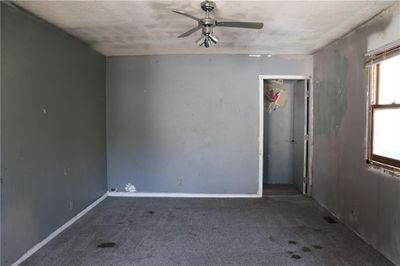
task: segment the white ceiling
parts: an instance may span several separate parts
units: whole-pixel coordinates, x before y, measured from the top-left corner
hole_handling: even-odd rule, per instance
[[[88,43],[96,50],[108,56],[125,55],[160,54],[206,54],[213,53],[236,54],[309,54],[343,35],[394,3],[393,1],[247,1],[215,1],[217,5],[214,15],[220,18],[233,20],[254,21],[264,22],[264,29],[258,30],[223,28],[217,28],[213,31],[221,40],[216,47],[209,48],[199,47],[193,42],[201,36],[199,32],[183,39],[178,39],[177,36],[195,26],[195,21],[171,12],[173,10],[183,10],[199,17],[204,14],[200,7],[201,0],[195,1],[154,1],[150,0],[134,1],[95,1],[16,1],[18,5]]]

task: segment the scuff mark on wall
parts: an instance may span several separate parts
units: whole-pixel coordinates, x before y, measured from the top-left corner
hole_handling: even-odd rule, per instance
[[[340,129],[342,121],[346,113],[347,107],[347,98],[346,100],[347,88],[346,84],[348,69],[348,59],[337,50],[334,50],[333,62],[326,61],[324,67],[326,72],[333,73],[328,77],[331,79],[320,80],[315,80],[315,113],[318,113],[318,116],[315,116],[315,126],[314,128],[316,136],[321,135],[330,135],[334,134],[337,135]]]
[[[377,174],[382,174],[388,176],[390,176],[395,178],[399,178],[400,176],[400,170],[383,167],[378,163],[379,164],[373,163],[369,163],[365,165],[368,170]]]
[[[179,187],[183,186],[183,178],[179,177],[181,178],[177,178],[177,183]]]

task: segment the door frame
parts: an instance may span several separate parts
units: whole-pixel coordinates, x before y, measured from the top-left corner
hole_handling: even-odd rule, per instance
[[[258,151],[259,157],[259,175],[258,196],[262,197],[263,193],[263,172],[264,142],[264,80],[278,79],[283,80],[305,80],[308,84],[308,94],[307,91],[305,97],[308,97],[309,101],[308,110],[307,114],[307,105],[305,109],[306,116],[308,123],[308,136],[307,147],[308,151],[307,160],[308,163],[306,171],[308,173],[307,180],[307,187],[305,187],[306,193],[302,193],[308,196],[311,196],[312,186],[312,176],[313,142],[313,87],[312,76],[302,75],[259,75],[259,147]]]

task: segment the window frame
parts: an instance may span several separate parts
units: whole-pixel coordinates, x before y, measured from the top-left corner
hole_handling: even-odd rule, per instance
[[[398,171],[400,170],[400,160],[375,154],[373,152],[373,148],[374,118],[374,114],[375,110],[382,109],[392,108],[396,109],[400,109],[400,103],[384,104],[379,104],[379,91],[380,67],[380,63],[387,59],[392,57],[383,57],[380,61],[376,63],[370,62],[369,69],[369,85],[368,118],[368,157],[367,162],[373,164],[377,164],[385,168]],[[397,56],[400,56],[398,53]]]

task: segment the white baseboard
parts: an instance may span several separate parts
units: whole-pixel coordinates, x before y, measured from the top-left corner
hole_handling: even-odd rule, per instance
[[[104,194],[104,195],[95,201],[90,205],[75,216],[63,225],[53,232],[43,240],[37,244],[27,251],[27,252],[11,265],[12,266],[16,266],[20,264],[41,248],[66,229],[97,205],[101,202],[107,197],[107,193]]]
[[[108,196],[113,197],[158,197],[181,198],[261,198],[262,196],[263,195],[255,194],[216,194],[194,193],[163,193],[147,192],[149,193],[143,192],[108,192]]]

